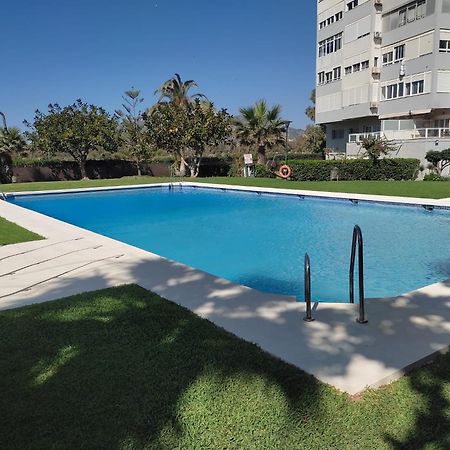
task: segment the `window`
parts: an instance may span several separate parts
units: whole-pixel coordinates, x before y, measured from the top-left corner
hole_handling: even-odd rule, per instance
[[[325,56],[329,54],[337,51],[341,49],[342,45],[342,33],[340,33],[327,39],[319,42],[319,49],[318,51],[319,57]]]
[[[342,129],[333,129],[332,132],[332,138],[333,140],[340,139],[344,139],[344,130]]]
[[[388,65],[393,63],[393,52],[391,51],[386,53],[385,53],[382,55],[383,59],[383,65]]]
[[[405,86],[405,94],[406,96],[410,96],[411,94],[411,83],[406,83]]]
[[[440,119],[434,121],[434,128],[449,128],[450,126],[450,119]]]
[[[405,7],[399,10],[399,19],[398,26],[400,27],[412,22],[416,20],[420,20],[426,16],[426,0],[416,0]]]
[[[318,84],[320,85],[333,82],[339,80],[341,77],[341,67],[337,67],[332,70],[332,71],[327,72],[321,71],[323,72],[318,73]]]
[[[403,9],[399,11],[399,27],[402,26],[406,25],[407,21],[406,20],[406,9]]]
[[[360,63],[356,63],[351,66],[349,66],[345,67],[345,75],[349,75],[360,71],[365,70],[369,68],[369,60],[366,60]]]
[[[319,85],[324,84],[325,80],[325,72],[321,72],[319,73],[318,74],[318,83]]]
[[[336,22],[343,19],[343,12],[341,11],[337,13],[320,22],[319,25],[319,29],[322,29],[326,27],[331,25]]]
[[[424,0],[422,0],[417,2],[416,13],[416,20],[418,20],[424,18],[426,14],[426,1]]]
[[[407,9],[407,21],[408,23],[412,22],[416,20],[416,6],[415,4],[410,6]]]
[[[349,11],[357,7],[358,5],[358,1],[360,0],[353,0],[349,2],[347,2],[347,11]]]
[[[392,51],[387,52],[382,55],[383,59],[383,66],[388,65],[399,62],[403,60],[405,56],[405,44],[401,44],[403,45],[396,46]]]
[[[387,85],[386,96],[386,98],[389,99],[397,98],[398,96],[398,86],[397,84]]]
[[[405,44],[402,44],[402,45],[394,47],[394,61],[397,62],[404,59],[405,51]]]
[[[338,67],[333,69],[333,80],[339,80],[341,77],[341,67]]]
[[[421,81],[416,81],[411,83],[411,95],[413,95],[420,94],[424,92],[424,80],[419,80]]]
[[[342,33],[338,34],[340,35],[336,35],[335,40],[335,51],[340,50],[342,47]]]
[[[450,40],[440,40],[439,48],[439,52],[444,53],[450,53]]]
[[[405,97],[424,93],[424,80],[419,80],[417,81],[404,83],[404,82],[390,84],[381,88],[382,98],[386,100]]]

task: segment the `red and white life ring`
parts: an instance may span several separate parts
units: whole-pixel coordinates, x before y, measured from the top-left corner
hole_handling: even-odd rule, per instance
[[[291,168],[287,165],[284,165],[280,167],[279,172],[279,176],[284,179],[288,179],[291,176],[292,172]]]

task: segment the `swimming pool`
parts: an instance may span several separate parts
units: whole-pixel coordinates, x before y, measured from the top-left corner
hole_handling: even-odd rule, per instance
[[[358,223],[363,230],[365,243],[365,276],[367,297],[384,297],[397,295],[450,278],[450,211],[443,209],[428,211],[421,207],[362,202],[355,204],[345,200],[202,188],[165,186],[104,191],[55,194],[19,195],[8,199],[10,202],[138,247],[227,279],[262,291],[296,296],[303,300],[303,253],[308,252],[311,258],[313,299],[321,301],[348,301],[348,267],[353,226]]]

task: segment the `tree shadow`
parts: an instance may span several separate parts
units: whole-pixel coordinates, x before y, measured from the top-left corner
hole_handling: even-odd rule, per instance
[[[439,355],[433,363],[426,367],[412,371],[406,379],[401,382],[420,398],[417,403],[411,406],[415,408],[415,413],[414,423],[407,434],[399,437],[397,433],[385,433],[385,440],[394,450],[435,449],[450,449],[450,397],[449,393],[450,379],[450,360],[449,355]]]
[[[159,298],[136,286],[119,288],[5,312],[0,315],[0,337],[2,361],[0,375],[2,421],[0,425],[1,448],[129,448],[170,448],[181,439],[184,431],[179,422],[181,402],[185,393],[202,377],[213,377],[218,386],[225,385],[237,377],[252,382],[256,379],[263,383],[260,395],[280,391],[288,404],[289,414],[279,420],[288,432],[296,422],[307,417],[311,420],[321,417],[320,398],[324,391],[338,401],[343,396],[318,382],[315,378],[260,351],[255,345],[240,340],[183,308]],[[270,436],[264,436],[264,430],[260,430],[264,438],[270,443]],[[204,402],[212,402],[206,394]],[[237,422],[234,432],[240,427]]]
[[[1,411],[6,411],[6,420],[0,422],[1,448],[33,448],[27,443],[31,436],[37,439],[34,448],[149,448],[170,448],[192,434],[189,448],[199,448],[194,439],[204,438],[209,432],[186,430],[180,416],[186,396],[198,391],[197,386],[205,376],[215,378],[217,386],[228,386],[231,379],[260,380],[267,403],[280,392],[288,408],[278,417],[281,440],[276,444],[262,430],[258,442],[264,448],[337,448],[370,448],[370,437],[379,444],[401,449],[432,445],[443,448],[448,440],[448,395],[443,390],[448,381],[449,367],[432,372],[433,382],[423,378],[420,370],[407,378],[413,395],[408,394],[407,408],[414,408],[413,399],[421,396],[430,406],[417,410],[408,436],[384,432],[385,423],[370,434],[359,428],[349,435],[347,421],[362,407],[357,403],[351,408],[347,397],[296,368],[300,367],[328,382],[337,383],[353,371],[366,367],[376,375],[380,368],[404,369],[414,355],[413,347],[418,347],[427,355],[449,343],[448,322],[450,303],[445,293],[433,296],[423,292],[395,299],[371,300],[367,302],[369,325],[355,324],[355,310],[321,305],[314,312],[317,321],[310,325],[302,322],[303,306],[288,298],[265,294],[233,284],[169,260],[148,256],[102,263],[56,280],[35,297],[36,302],[61,297],[70,293],[101,288],[119,282],[136,283],[171,300],[228,331],[221,330],[186,311],[181,316],[174,303],[166,308],[156,297],[137,287],[139,301],[130,303],[121,289],[109,292],[115,308],[102,307],[97,315],[90,308],[104,295],[98,292],[90,301],[73,299],[43,305],[46,311],[36,314],[34,307],[2,313],[0,317],[0,367]],[[380,405],[366,413],[376,422],[387,396],[380,390]],[[87,305],[72,318],[71,304],[84,301]],[[241,424],[237,422],[221,433],[237,434]],[[203,391],[207,406],[217,390]],[[292,364],[283,363],[248,342],[255,342],[264,350]],[[253,427],[269,430],[257,422],[247,426],[248,433],[254,432]],[[295,447],[289,446],[290,433],[296,436]],[[230,448],[246,448],[245,444],[230,443]],[[265,401],[254,406],[256,416]],[[237,341],[230,332],[249,341]],[[15,355],[12,363],[2,355]],[[401,391],[391,395],[401,400]],[[114,265],[115,277],[108,276]],[[205,448],[217,448],[212,442]]]

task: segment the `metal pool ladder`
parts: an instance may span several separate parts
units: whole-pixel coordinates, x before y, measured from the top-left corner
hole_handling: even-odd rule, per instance
[[[306,307],[306,315],[303,320],[307,322],[311,322],[316,320],[312,318],[311,295],[311,280],[310,259],[308,254],[306,252],[304,262],[304,287]]]
[[[354,305],[354,275],[355,269],[356,249],[358,249],[358,268],[359,302],[359,312],[356,321],[361,324],[364,324],[368,322],[365,316],[365,307],[364,284],[364,268],[363,245],[363,238],[361,228],[357,225],[355,225],[353,232],[349,276],[349,302]]]
[[[358,264],[359,310],[356,321],[361,324],[366,324],[368,321],[365,316],[364,276],[363,238],[361,228],[357,225],[354,226],[351,251],[349,277],[349,303],[354,305],[354,278],[356,255],[356,250],[358,250]],[[311,322],[315,320],[312,316],[311,297],[311,274],[310,259],[307,252],[304,259],[304,288],[306,308],[306,315],[303,320],[307,322]]]

